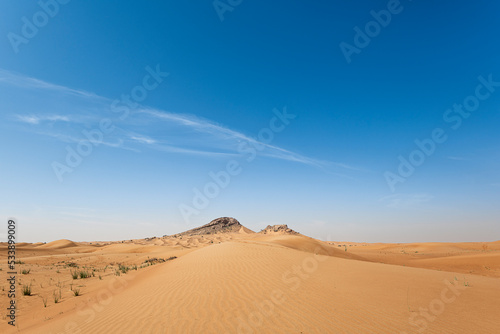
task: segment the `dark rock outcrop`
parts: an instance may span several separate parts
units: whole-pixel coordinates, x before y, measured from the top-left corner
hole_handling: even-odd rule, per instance
[[[187,235],[204,235],[220,233],[230,233],[239,232],[243,226],[235,219],[231,217],[222,217],[213,220],[209,223],[197,228],[192,229],[184,232],[173,235],[173,237]]]
[[[299,234],[299,233],[289,228],[288,227],[286,224],[281,224],[283,225],[269,225],[264,229],[261,231],[260,232],[260,233],[267,234],[271,233],[286,234]]]

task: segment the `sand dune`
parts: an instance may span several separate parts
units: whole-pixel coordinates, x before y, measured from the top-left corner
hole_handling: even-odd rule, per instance
[[[67,240],[60,240],[37,247],[27,247],[23,268],[32,268],[29,274],[20,276],[22,284],[33,283],[33,295],[19,297],[18,329],[7,326],[5,318],[0,321],[0,333],[45,333],[408,333],[495,333],[499,327],[500,278],[466,272],[471,265],[488,267],[494,272],[499,266],[498,243],[458,244],[365,244],[324,242],[301,235],[267,235],[256,233],[242,233],[238,230],[233,233],[171,237],[96,245],[73,243]],[[95,273],[91,278],[72,280],[70,262]],[[0,292],[1,306],[7,302],[6,292]],[[52,296],[61,292],[61,300],[55,304]],[[81,296],[74,296],[73,289],[81,289]],[[118,276],[123,265],[129,268]],[[47,299],[47,307],[43,306],[43,298]]]
[[[267,235],[263,236],[260,236],[254,239],[264,242],[283,246],[289,248],[311,253],[351,259],[362,260],[366,260],[362,257],[351,253],[348,253],[332,246],[327,243],[301,235]]]
[[[63,248],[74,247],[78,246],[77,244],[72,241],[65,239],[60,239],[62,240],[58,240],[50,242],[46,244],[41,245],[37,246],[40,248],[53,249],[59,249]]]

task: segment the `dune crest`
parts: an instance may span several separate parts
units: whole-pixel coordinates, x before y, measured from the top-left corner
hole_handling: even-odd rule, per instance
[[[57,249],[59,249],[71,247],[76,247],[79,245],[74,242],[70,240],[65,239],[62,239],[54,241],[45,244],[38,246],[38,248]]]

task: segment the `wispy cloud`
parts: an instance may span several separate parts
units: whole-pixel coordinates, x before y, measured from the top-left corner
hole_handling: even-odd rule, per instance
[[[85,97],[96,99],[106,99],[93,93],[82,90],[78,90],[55,84],[50,83],[34,78],[26,76],[6,70],[0,69],[0,83],[4,83],[11,86],[16,86],[22,89],[38,89],[49,90],[63,94]]]
[[[67,143],[72,143],[76,144],[82,141],[82,138],[64,134],[60,133],[46,132],[34,132],[38,134],[52,137],[60,141]],[[98,144],[101,145],[112,148],[117,148],[135,152],[141,152],[138,149],[130,147],[125,146],[123,139],[117,138],[114,142],[103,140]]]
[[[100,121],[105,118],[112,119],[114,130],[106,134],[103,143],[109,147],[123,148],[135,150],[139,147],[172,153],[198,155],[210,157],[230,157],[240,155],[241,144],[253,147],[259,156],[295,162],[319,167],[346,170],[359,170],[344,163],[318,160],[279,146],[262,142],[251,136],[213,121],[190,114],[170,112],[153,108],[139,107],[130,111],[127,117],[121,118],[112,109],[113,100],[86,91],[73,89],[17,74],[0,69],[0,84],[11,90],[16,98],[11,107],[18,108],[12,115],[17,122],[31,125],[33,127],[27,130],[50,136],[65,142],[76,142],[85,138],[82,134],[83,130],[98,128]],[[39,110],[42,105],[44,110]],[[256,129],[256,135],[260,129]]]
[[[57,115],[35,115],[32,114],[28,115],[15,115],[16,119],[22,122],[32,124],[39,124],[40,122],[47,121],[60,121],[69,122],[70,120],[67,116]]]
[[[214,122],[191,115],[176,114],[169,112],[161,111],[153,109],[142,109],[137,111],[168,122],[173,122],[191,129],[197,132],[207,134],[220,141],[223,141],[232,146],[234,146],[242,142],[246,142],[256,147],[262,147],[261,155],[264,156],[297,162],[306,164],[320,166],[322,162],[282,148],[271,144],[261,142],[238,131],[230,129]],[[346,165],[342,165],[344,168]]]
[[[133,135],[129,138],[137,142],[147,144],[153,144],[157,143],[157,141],[146,136],[134,135]]]
[[[408,209],[415,208],[419,206],[424,203],[431,201],[435,197],[428,194],[395,194],[380,198],[379,200],[384,203],[387,207],[391,208],[402,209]]]

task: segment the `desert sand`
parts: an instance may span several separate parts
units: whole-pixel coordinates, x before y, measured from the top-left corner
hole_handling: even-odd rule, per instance
[[[500,242],[470,243],[440,243],[376,244],[317,240],[287,229],[271,227],[258,234],[240,225],[212,227],[213,233],[198,229],[196,234],[184,233],[172,236],[114,242],[78,242],[59,240],[44,244],[18,244],[17,256],[23,263],[17,265],[19,283],[17,289],[18,310],[15,328],[7,324],[6,312],[8,285],[6,281],[6,243],[0,244],[1,304],[0,333],[299,333],[499,333],[500,326]],[[31,295],[22,295],[23,286],[31,286]],[[87,273],[89,277],[80,277],[81,272]],[[79,276],[74,280],[71,273]]]

